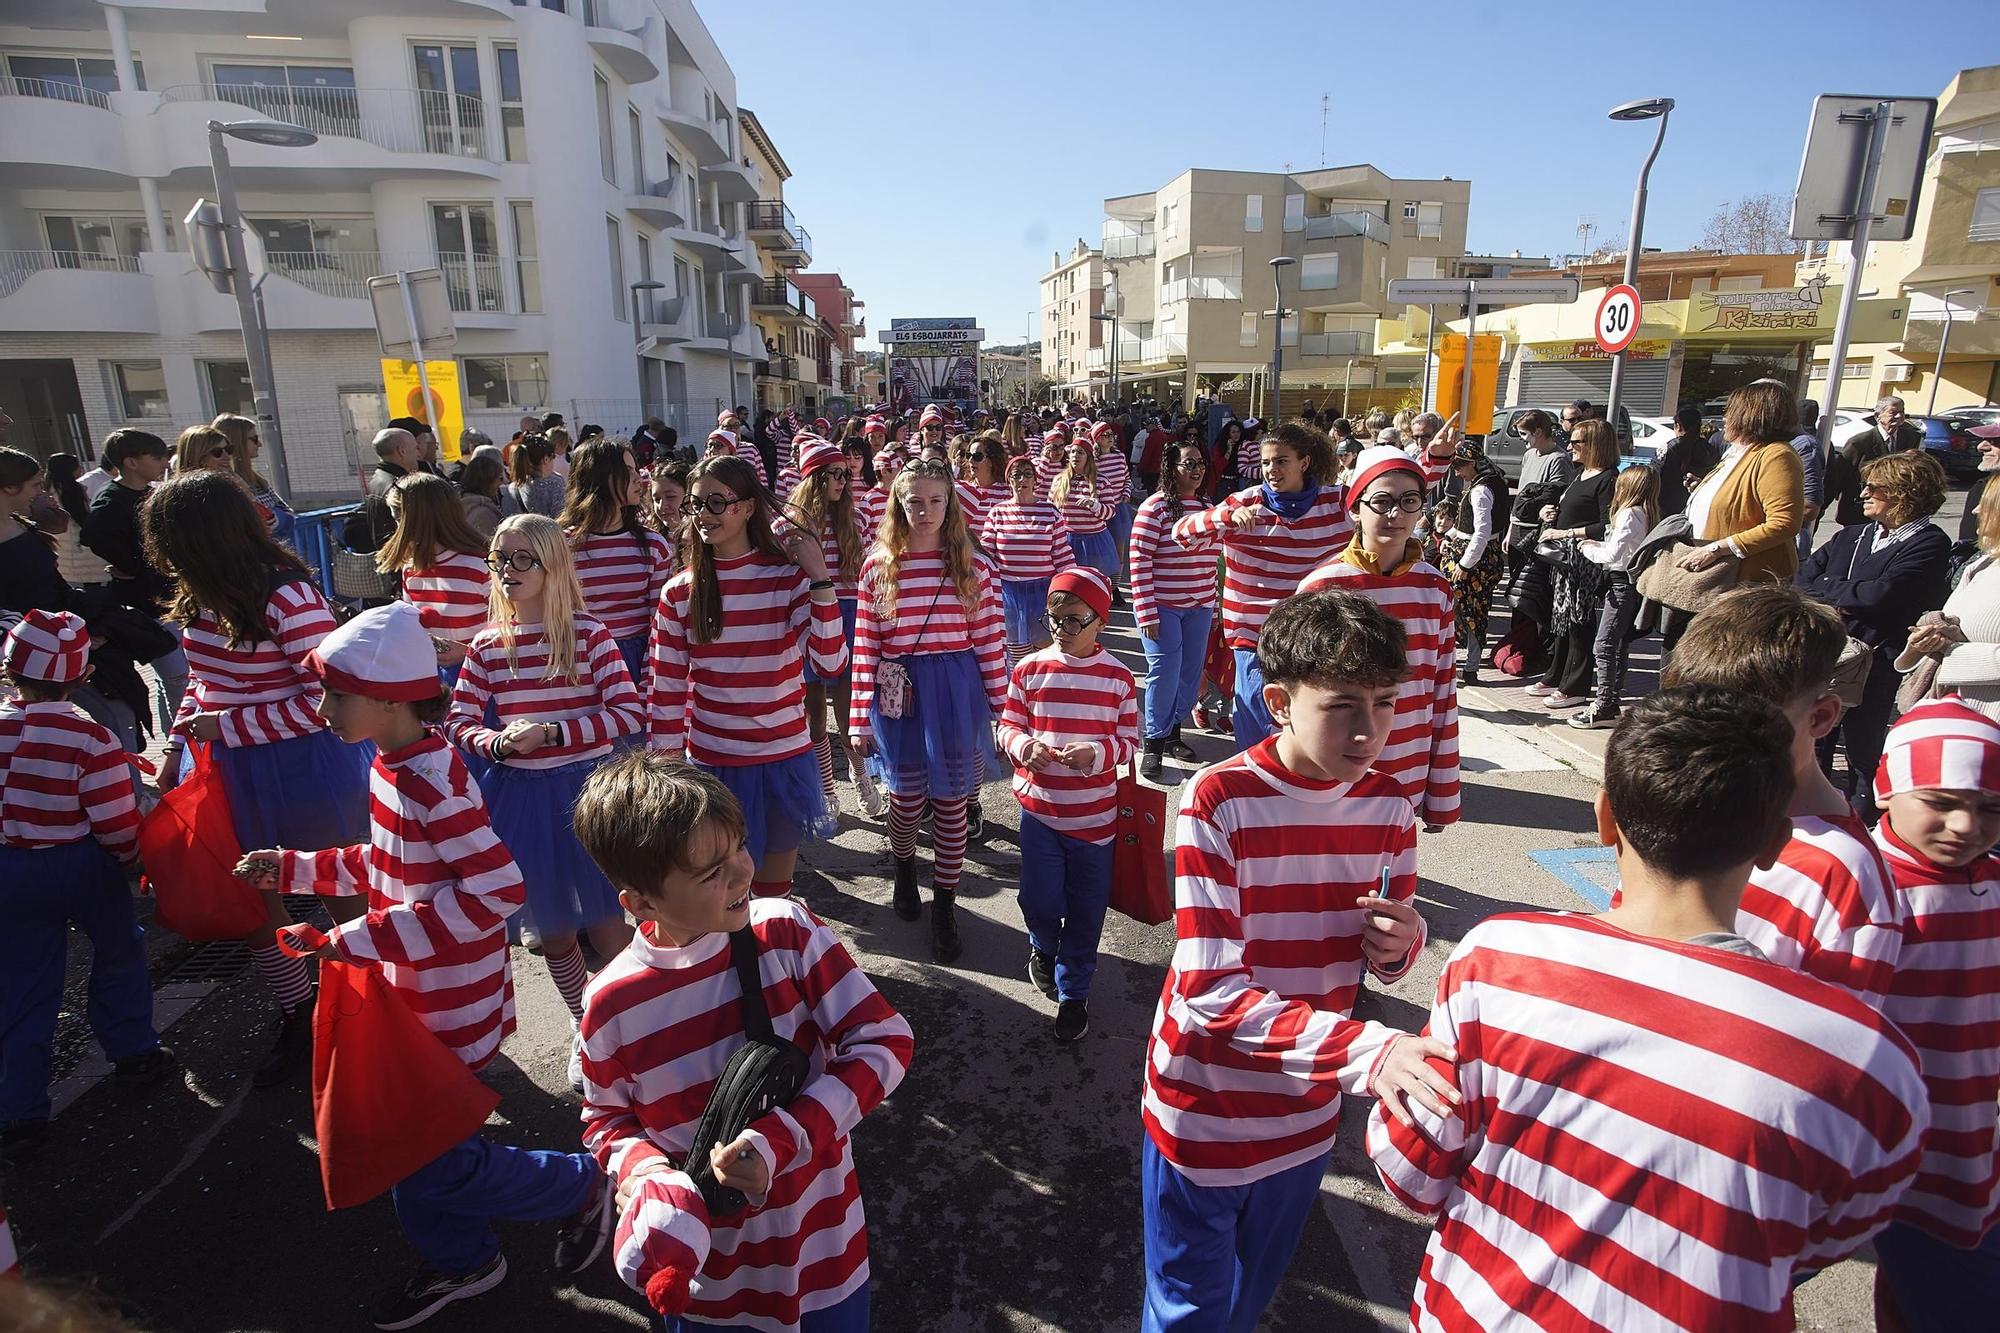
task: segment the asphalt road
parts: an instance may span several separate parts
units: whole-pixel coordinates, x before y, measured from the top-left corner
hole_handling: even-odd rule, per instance
[[[855,957],[915,1028],[917,1057],[906,1081],[854,1137],[871,1233],[875,1327],[886,1330],[1122,1330],[1136,1326],[1141,1290],[1138,1091],[1145,1039],[1172,945],[1171,927],[1144,928],[1114,913],[1107,924],[1088,1037],[1067,1048],[1051,1038],[1052,1007],[1024,978],[1027,943],[1014,894],[1017,812],[1002,784],[985,789],[988,836],[973,851],[962,893],[966,958],[949,970],[928,963],[928,922],[900,923],[890,911],[885,831],[849,815],[837,840],[810,851],[798,882],[803,900],[842,933]],[[185,1072],[148,1093],[127,1097],[94,1078],[95,1055],[82,1020],[82,956],[74,957],[59,1041],[58,1114],[48,1151],[4,1177],[4,1195],[30,1271],[93,1285],[139,1328],[187,1332],[354,1330],[369,1299],[412,1266],[387,1200],[328,1214],[321,1200],[307,1089],[253,1090],[246,1074],[268,1040],[273,1012],[261,982],[226,949],[197,950],[152,931],[158,1003]],[[1520,908],[1584,908],[1609,886],[1588,822],[1593,784],[1571,767],[1577,752],[1545,743],[1492,693],[1464,696],[1465,818],[1420,843],[1420,896],[1432,939],[1420,963],[1398,986],[1366,990],[1360,1012],[1400,1026],[1420,1026],[1448,951],[1485,915]],[[1367,1101],[1351,1101],[1320,1202],[1264,1327],[1279,1333],[1402,1328],[1427,1231],[1387,1200],[1359,1148]],[[573,1284],[550,1271],[548,1227],[504,1228],[511,1273],[500,1292],[450,1309],[426,1326],[447,1332],[645,1327],[637,1302],[605,1262]],[[488,1074],[504,1098],[487,1132],[500,1141],[563,1149],[577,1144],[577,1103],[564,1080],[568,1019],[538,960],[516,954],[521,1028]],[[1818,1277],[1799,1294],[1800,1328],[1869,1330],[1868,1265],[1853,1261]],[[1207,760],[1224,757],[1224,740],[1188,734]]]

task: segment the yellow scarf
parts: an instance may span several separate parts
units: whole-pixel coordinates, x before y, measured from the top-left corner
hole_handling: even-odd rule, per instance
[[[1344,562],[1367,573],[1382,574],[1392,577],[1408,573],[1422,558],[1422,544],[1413,538],[1408,540],[1402,562],[1386,571],[1382,569],[1376,556],[1365,547],[1358,529],[1339,558]]]

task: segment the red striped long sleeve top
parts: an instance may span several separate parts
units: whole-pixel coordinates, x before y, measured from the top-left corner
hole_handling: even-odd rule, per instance
[[[123,865],[135,861],[139,818],[131,771],[125,751],[109,731],[66,701],[10,701],[0,704],[0,845],[23,850],[75,843],[93,837]]]
[[[1069,539],[1069,529],[1061,512],[1042,498],[1023,506],[1010,498],[996,503],[988,512],[983,531],[982,546],[1000,579],[1022,581],[1046,579],[1076,563]]]
[[[981,539],[986,519],[993,506],[1011,497],[1011,489],[1004,484],[982,485],[966,481],[959,481],[954,484],[968,532],[976,541]]]
[[[1069,532],[1077,536],[1091,536],[1106,531],[1114,507],[1101,501],[1093,489],[1079,485],[1073,487],[1059,508]],[[1050,502],[1055,502],[1051,493]]]
[[[1197,498],[1172,498],[1156,493],[1144,499],[1135,514],[1128,552],[1135,622],[1142,624],[1157,621],[1161,605],[1183,608],[1214,607],[1217,601],[1217,553],[1220,543],[1215,535],[1196,537],[1185,543],[1173,534],[1177,519],[1206,510],[1205,504]]]
[[[1885,817],[1873,831],[1897,887],[1903,915],[1903,942],[1883,1012],[1919,1050],[1931,1115],[1920,1168],[1896,1218],[1962,1248],[1973,1248],[2000,1218],[2000,892],[2000,859],[1989,854],[1963,868],[1939,867],[1897,837]]]
[[[1183,542],[1217,535],[1221,540],[1224,564],[1222,619],[1225,638],[1231,648],[1254,650],[1261,628],[1278,601],[1292,594],[1308,573],[1346,546],[1353,532],[1344,487],[1323,485],[1309,509],[1296,520],[1261,512],[1254,524],[1238,529],[1231,519],[1237,511],[1259,504],[1260,486],[1230,494],[1214,507],[1178,519],[1172,534]]]
[[[1396,572],[1380,573],[1336,557],[1313,572],[1299,586],[1300,593],[1333,587],[1365,595],[1396,617],[1405,630],[1408,673],[1398,691],[1394,726],[1373,768],[1392,779],[1411,802],[1421,822],[1431,825],[1455,824],[1461,812],[1454,601],[1450,584],[1438,570],[1421,560],[1407,563]]]
[[[1365,969],[1391,981],[1408,971],[1424,941],[1393,969],[1375,970],[1361,952],[1364,913],[1355,900],[1380,893],[1386,867],[1391,898],[1410,901],[1416,890],[1415,827],[1409,803],[1386,777],[1371,772],[1354,784],[1308,780],[1282,766],[1274,737],[1198,774],[1185,789],[1176,835],[1176,948],[1154,1019],[1147,1052],[1142,1110],[1146,1131],[1159,1153],[1195,1185],[1224,1187],[1251,1183],[1325,1154],[1334,1139],[1343,1093],[1365,1093],[1374,1067],[1398,1032],[1351,1016]]]
[[[586,608],[615,640],[629,640],[649,633],[653,609],[670,575],[673,562],[667,540],[650,530],[643,530],[643,544],[630,533],[623,531],[588,534],[579,543],[572,534],[572,553]]]
[[[430,566],[405,571],[402,577],[403,599],[415,606],[425,629],[435,636],[462,644],[471,642],[487,625],[492,574],[482,557],[454,550],[441,550]]]
[[[1843,988],[1879,1010],[1894,978],[1903,938],[1902,918],[1891,873],[1864,823],[1855,817],[1795,816],[1791,836],[1777,862],[1768,869],[1753,869],[1737,914],[1736,930],[1771,960]]]
[[[858,595],[859,566],[848,568],[843,565],[839,541],[829,520],[822,525],[818,537],[829,577],[834,581],[837,599],[852,599]],[[872,540],[872,526],[857,502],[852,512],[863,558]],[[789,534],[801,526],[783,516],[774,521],[774,531],[781,542],[789,540]]]
[[[906,553],[901,566],[894,615],[885,619],[872,592],[886,562],[878,550],[864,563],[861,594],[858,603],[851,686],[850,736],[866,736],[872,731],[870,716],[879,662],[922,653],[974,652],[992,713],[996,718],[1004,710],[1007,687],[1004,622],[996,583],[984,558],[975,559],[978,601],[969,614],[948,574],[940,551]]]
[[[1013,671],[998,728],[999,743],[1015,764],[1013,788],[1023,810],[1052,829],[1094,844],[1109,843],[1116,820],[1119,768],[1130,760],[1138,745],[1139,720],[1136,685],[1129,669],[1101,646],[1088,658],[1073,657],[1052,646],[1029,655]],[[1038,773],[1025,765],[1029,746],[1036,741],[1057,749],[1080,741],[1093,747],[1092,762],[1081,770],[1053,761]]]
[[[558,723],[558,738],[528,754],[510,754],[502,762],[529,770],[553,768],[606,756],[617,739],[638,733],[645,723],[645,707],[614,641],[596,619],[580,614],[575,620],[577,674],[574,679],[548,677],[548,644],[540,623],[517,626],[511,663],[498,626],[485,631],[468,647],[443,730],[452,743],[484,755],[507,725],[520,720]],[[485,725],[487,702],[495,704],[498,728]]]
[[[618,1183],[642,1173],[664,1172],[665,1189],[648,1189],[622,1219],[620,1254],[643,1256],[646,1272],[668,1265],[695,1272],[689,1314],[698,1321],[789,1333],[806,1313],[831,1307],[868,1282],[867,1235],[848,1136],[904,1077],[915,1049],[909,1026],[872,985],[831,930],[793,899],[753,899],[749,908],[765,1002],[775,1033],[809,1053],[813,1073],[794,1101],[755,1120],[747,1132],[772,1174],[768,1195],[731,1221],[712,1221],[684,1166],[697,1124],[730,1055],[744,1043],[739,983],[725,933],[711,932],[679,948],[659,943],[648,923],[590,984],[581,1023],[585,1146]],[[621,1243],[628,1231],[644,1235],[640,1246]]]
[[[1097,454],[1095,462],[1098,472],[1096,491],[1100,502],[1114,510],[1130,500],[1131,467],[1129,458],[1121,448]]]
[[[219,713],[222,744],[231,748],[276,742],[313,734],[324,728],[316,710],[324,690],[317,676],[306,666],[306,658],[337,625],[328,602],[315,585],[301,576],[279,583],[268,599],[265,612],[270,638],[232,645],[216,617],[205,609],[183,628],[183,646],[189,665],[189,688],[175,719],[174,730],[180,734],[196,712]]]
[[[774,480],[768,476],[765,470],[762,454],[756,442],[747,431],[738,436],[734,449],[735,455],[749,463],[759,483],[768,489]]]
[[[514,996],[504,921],[526,900],[522,872],[489,823],[484,800],[460,757],[442,737],[432,734],[405,748],[376,756],[370,774],[370,843],[313,852],[284,851],[279,876],[288,889],[334,897],[366,895],[367,914],[335,927],[325,940],[346,963],[375,963],[426,1026],[475,1071],[489,1062],[515,1027]]]
[[[691,632],[692,573],[684,572],[671,580],[656,609],[649,649],[649,742],[654,748],[684,752],[707,766],[738,766],[784,760],[811,748],[805,709],[804,662],[825,678],[840,675],[849,660],[839,603],[811,599],[808,577],[791,563],[754,551],[714,562],[723,610],[722,633],[710,643],[696,643]]]
[[[1791,1330],[1793,1278],[1841,1259],[1885,1223],[1913,1173],[1926,1118],[1913,1049],[1881,1015],[1836,988],[1778,965],[1721,948],[1635,936],[1587,915],[1511,914],[1491,917],[1469,931],[1445,967],[1426,1031],[1456,1045],[1463,1107],[1442,1121],[1413,1104],[1421,1129],[1394,1124],[1379,1107],[1371,1117],[1367,1146],[1385,1185],[1406,1207],[1438,1217],[1414,1291],[1413,1329]]]

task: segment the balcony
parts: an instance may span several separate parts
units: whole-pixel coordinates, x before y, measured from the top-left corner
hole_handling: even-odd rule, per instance
[[[1241,275],[1223,276],[1207,276],[1197,275],[1174,280],[1161,286],[1159,299],[1162,304],[1178,304],[1190,301],[1216,300],[1221,301],[1240,301],[1244,298]]]
[[[111,105],[109,94],[103,91],[67,81],[33,78],[18,78],[0,75],[0,96],[15,96],[34,97],[74,103],[109,110]]]
[[[1120,337],[1117,342],[1118,364],[1121,368],[1133,368],[1166,363],[1186,356],[1186,334],[1172,333],[1139,338]],[[1092,370],[1108,369],[1111,364],[1108,347],[1089,348],[1087,366]]]
[[[751,288],[751,304],[754,310],[765,313],[780,313],[810,323],[818,322],[816,302],[788,279],[763,280]]]
[[[810,235],[797,221],[789,207],[779,200],[760,200],[750,204],[748,230],[750,237],[769,251],[778,263],[791,267],[809,265],[812,256]]]
[[[1341,357],[1370,355],[1373,351],[1373,335],[1355,331],[1303,333],[1297,341],[1301,356]]]
[[[158,333],[159,325],[153,289],[137,258],[68,251],[0,250],[0,327],[16,332]]]
[[[1352,236],[1362,236],[1388,245],[1391,238],[1389,225],[1374,214],[1363,211],[1349,211],[1310,216],[1305,219],[1304,236],[1308,241]]]
[[[696,337],[693,322],[686,318],[686,300],[681,296],[664,297],[641,295],[641,337],[653,339],[659,344],[675,344],[687,342]]]
[[[725,205],[748,203],[756,200],[760,192],[760,172],[756,172],[747,163],[732,159],[717,163],[703,165],[698,169],[703,183],[715,185],[719,199]]]
[[[713,223],[691,222],[687,225],[664,228],[661,234],[672,240],[696,250],[705,262],[724,263],[731,259],[739,258],[744,242],[725,234]]]
[[[840,323],[838,327],[842,333],[854,338],[863,338],[866,334],[865,316],[858,319],[851,318]]]
[[[576,10],[585,28],[587,40],[595,53],[622,80],[629,84],[645,83],[659,77],[663,72],[646,46],[647,17],[633,0],[579,0]]]
[[[1150,256],[1156,254],[1156,233],[1149,230],[1141,233],[1103,236],[1101,244],[1102,258],[1107,261],[1132,259]]]
[[[686,110],[675,105],[659,111],[662,122],[687,148],[699,164],[711,165],[732,160],[733,154],[727,126],[702,112]]]
[[[648,183],[643,191],[628,192],[626,196],[626,208],[654,223],[665,226],[682,226],[686,218],[676,200],[677,182],[670,179]]]
[[[29,187],[103,189],[129,186],[131,156],[120,117],[110,110],[109,95],[80,85],[52,80],[0,77],[0,160],[7,163],[7,183],[16,189]]]
[[[335,170],[352,177],[357,188],[369,185],[382,174],[468,171],[489,178],[497,177],[497,135],[489,133],[484,102],[475,97],[415,88],[306,88],[207,83],[179,85],[163,90],[161,116],[174,171],[208,172],[206,122],[210,119],[239,119],[244,107],[261,116],[303,126],[320,136],[320,143],[304,149],[284,149],[232,143],[231,154],[243,186],[288,183],[271,178],[282,172]]]
[[[781,381],[796,381],[798,377],[799,359],[792,356],[775,356],[767,359],[764,378]]]
[[[499,255],[457,252],[439,252],[430,263],[442,270],[451,308],[458,313],[504,313],[508,308],[503,279],[504,259]]]

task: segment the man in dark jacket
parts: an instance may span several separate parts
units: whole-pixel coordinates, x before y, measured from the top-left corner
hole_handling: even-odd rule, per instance
[[[416,469],[420,458],[419,444],[411,433],[401,428],[391,427],[378,432],[373,442],[378,461],[367,481],[367,494],[360,508],[343,523],[341,541],[348,549],[360,553],[372,553],[380,549],[394,531],[395,521],[388,505],[387,496],[398,480]]]

